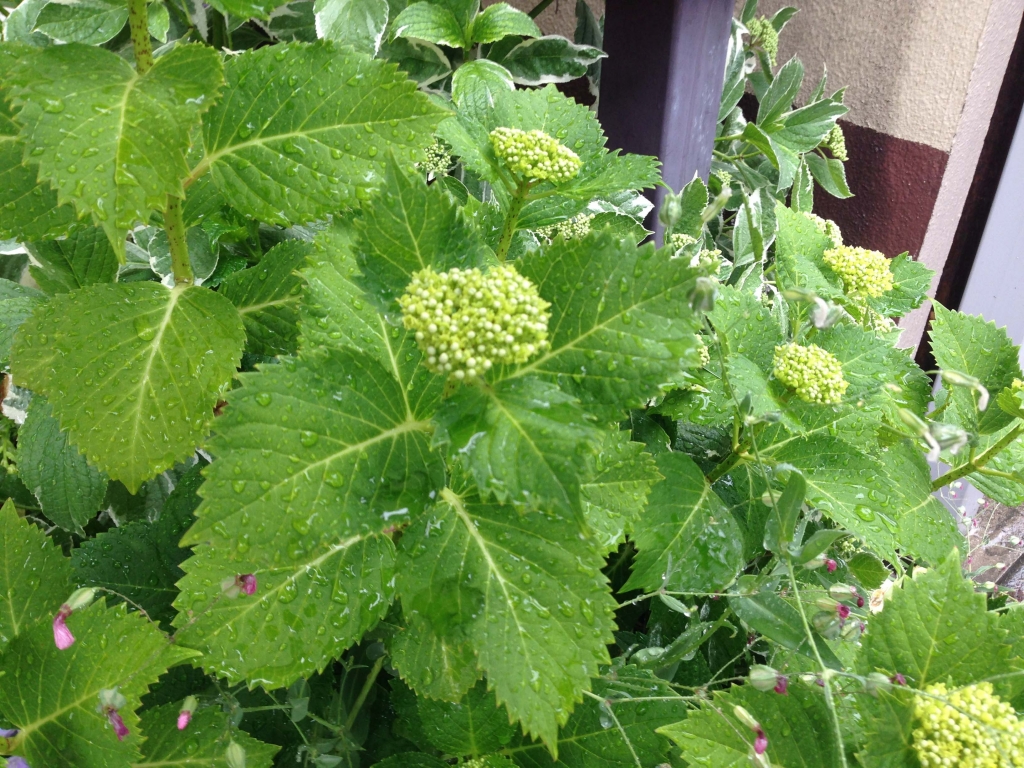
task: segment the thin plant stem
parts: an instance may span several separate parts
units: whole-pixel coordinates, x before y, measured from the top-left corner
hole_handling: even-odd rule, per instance
[[[1019,423],[992,446],[963,465],[952,470],[936,479],[932,484],[932,490],[936,491],[953,482],[967,475],[980,470],[992,459],[1024,432],[1024,423]]]
[[[164,216],[164,223],[169,243],[173,274],[176,285],[191,285],[195,281],[191,267],[186,239],[186,233],[181,206],[181,199],[168,195]]]
[[[517,228],[519,217],[529,197],[530,183],[524,181],[520,181],[515,191],[505,220],[501,237],[496,250],[496,254],[499,261],[505,261]]]
[[[128,4],[129,14],[129,23],[132,46],[138,73],[143,76],[154,64],[153,52],[148,25],[148,17],[147,0],[129,0]]]
[[[382,655],[375,662],[369,673],[365,682],[345,722],[344,727],[345,731],[351,731],[356,719],[372,688],[378,675],[382,668],[386,657]]]
[[[529,11],[529,16],[534,19],[538,16],[552,4],[553,0],[540,0],[534,8]]]

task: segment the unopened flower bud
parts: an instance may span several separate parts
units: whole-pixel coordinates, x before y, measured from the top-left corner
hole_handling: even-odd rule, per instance
[[[836,639],[841,631],[841,624],[836,614],[835,609],[828,611],[823,610],[816,613],[811,620],[814,627],[821,635],[827,639]]]
[[[841,362],[832,354],[814,344],[804,346],[791,343],[775,347],[774,366],[774,374],[777,379],[796,393],[797,397],[806,402],[826,405],[840,403],[849,385],[844,376]]]
[[[743,707],[739,705],[735,705],[733,711],[735,716],[743,725],[752,730],[759,730],[761,727],[759,722]]]
[[[941,371],[941,376],[943,381],[953,386],[968,388],[974,391],[978,394],[977,407],[979,411],[986,411],[989,400],[989,393],[987,388],[983,386],[980,380],[975,377],[953,370],[947,370],[945,369]]]
[[[879,690],[886,689],[891,685],[888,677],[882,673],[872,672],[865,677],[864,686],[865,692],[877,698]]]
[[[828,573],[833,573],[837,570],[838,566],[838,562],[831,558],[826,558],[825,565]]]
[[[126,706],[127,700],[116,688],[110,689],[103,689],[98,692],[99,704],[98,710],[105,716],[112,727],[119,741],[124,740],[129,734],[129,730],[126,726],[118,710]]]
[[[812,558],[803,564],[804,569],[815,570],[825,565],[827,558],[823,555],[819,555],[813,558]]]
[[[779,674],[775,669],[765,665],[756,664],[751,666],[749,674],[749,680],[751,685],[756,689],[763,692],[767,692],[773,690],[777,683]]]
[[[837,123],[821,142],[821,146],[827,148],[838,161],[845,162],[848,160],[848,154],[845,137],[841,126]]]
[[[768,57],[771,65],[775,65],[777,58],[779,46],[779,35],[769,19],[764,17],[753,19],[746,24],[750,37],[751,45],[760,47]]]
[[[836,600],[848,600],[855,599],[858,595],[857,589],[847,584],[839,583],[829,586],[829,595]]]
[[[179,713],[177,721],[177,726],[178,730],[184,730],[190,723],[192,716],[198,705],[198,699],[194,696],[190,695],[185,700]]]
[[[840,634],[841,638],[846,641],[850,641],[858,639],[863,633],[866,627],[865,623],[858,621],[852,621],[846,623],[843,627]]]
[[[250,596],[256,592],[258,584],[255,574],[238,574],[238,575],[225,578],[221,583],[221,589],[225,596],[231,599],[237,598],[241,593]]]
[[[96,590],[92,588],[82,588],[75,591],[61,607],[54,617],[52,624],[55,645],[60,650],[65,650],[75,643],[75,638],[66,624],[67,619],[71,616],[74,611],[83,609],[92,603],[95,597]]]
[[[872,297],[877,298],[892,290],[894,282],[889,260],[880,252],[849,246],[826,250],[823,255],[823,259],[842,280],[846,293],[852,296]]]
[[[502,160],[512,172],[528,180],[547,181],[558,184],[571,180],[579,174],[581,162],[577,154],[549,135],[539,130],[524,131],[516,128],[500,127],[490,132],[491,144],[497,157]]]
[[[225,752],[225,758],[228,768],[245,768],[246,764],[246,751],[241,745],[232,740]]]

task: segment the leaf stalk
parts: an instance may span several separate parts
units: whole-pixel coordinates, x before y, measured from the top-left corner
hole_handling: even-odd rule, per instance
[[[983,452],[959,467],[953,469],[936,479],[932,484],[932,490],[936,491],[953,482],[972,473],[981,471],[984,466],[1024,432],[1024,423],[1018,423],[1014,428],[993,445]]]
[[[148,17],[147,0],[128,0],[130,34],[137,70],[140,75],[144,75],[154,64],[153,52],[148,25]]]
[[[181,206],[182,199],[168,195],[166,208],[164,214],[164,222],[169,244],[172,263],[172,269],[176,285],[190,285],[194,283],[194,277],[191,267],[186,239],[186,233]]]

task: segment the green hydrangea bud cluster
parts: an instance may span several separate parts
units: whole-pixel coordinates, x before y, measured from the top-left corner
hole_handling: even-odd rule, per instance
[[[550,242],[560,235],[566,240],[584,238],[591,230],[591,224],[596,214],[580,214],[572,218],[549,226],[537,229],[536,234]]]
[[[838,249],[844,245],[841,231],[838,225],[833,221],[809,212],[805,212],[802,214],[814,223],[819,232],[826,235],[831,241],[834,248]]]
[[[723,171],[717,171],[713,174],[718,178],[723,188],[724,189],[728,189],[730,185],[733,177],[732,174],[726,171],[722,170]]]
[[[490,141],[497,156],[504,161],[512,172],[528,180],[547,181],[557,184],[566,182],[578,176],[581,165],[580,158],[571,150],[546,133],[538,130],[524,131],[520,129],[505,127],[500,127],[490,132]]]
[[[399,301],[405,327],[414,332],[428,369],[436,373],[449,374],[456,379],[472,378],[485,372],[495,364],[521,363],[548,346],[547,331],[550,304],[541,298],[532,282],[522,276],[512,266],[502,265],[483,272],[478,269],[454,269],[440,273],[428,268],[415,273]]]
[[[711,359],[710,352],[708,347],[701,337],[698,340],[699,345],[698,349],[699,361],[699,367],[704,368],[709,364]]]
[[[435,139],[434,143],[426,149],[426,157],[424,161],[420,163],[420,168],[430,175],[437,177],[446,175],[452,164],[452,157],[449,148],[442,142]]]
[[[668,245],[675,251],[681,250],[682,249],[697,242],[696,238],[684,233],[676,233],[669,235]]]
[[[746,25],[751,37],[750,44],[759,46],[768,55],[770,62],[774,67],[777,59],[779,44],[779,36],[769,19],[763,17],[752,20]]]
[[[832,354],[814,344],[804,346],[793,343],[775,346],[774,363],[774,373],[776,378],[789,388],[793,389],[798,397],[806,402],[825,405],[839,404],[849,385],[845,379],[840,361]]]
[[[1024,766],[1024,723],[1018,720],[1013,708],[994,694],[992,685],[986,682],[950,691],[941,683],[926,686],[925,692],[946,701],[919,695],[915,696],[914,716],[919,725],[913,732],[913,745],[922,768],[1007,768]]]
[[[845,162],[848,160],[848,155],[844,133],[840,125],[837,123],[826,136],[822,141],[821,145],[829,150],[835,159]]]
[[[825,251],[823,255],[824,260],[841,278],[847,293],[854,296],[879,297],[892,289],[894,282],[889,261],[882,253],[852,246],[843,246]]]

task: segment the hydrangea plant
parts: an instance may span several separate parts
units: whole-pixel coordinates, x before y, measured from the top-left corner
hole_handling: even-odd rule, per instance
[[[7,768],[272,765],[507,768],[684,765],[915,766],[969,758],[991,767],[1017,765],[1024,686],[1024,612],[964,577],[962,529],[934,493],[968,480],[1005,503],[1024,503],[1024,407],[1017,347],[993,324],[936,306],[931,339],[942,377],[938,390],[899,345],[894,320],[922,303],[932,275],[918,263],[845,246],[836,226],[811,214],[797,186],[752,187],[745,161],[666,197],[666,246],[646,241],[644,192],[660,182],[657,159],[609,151],[596,117],[549,82],[596,72],[578,44],[540,35],[527,13],[465,0],[165,3],[49,4],[27,0],[8,14],[0,54],[0,227],[6,239],[0,282],[0,359],[5,371],[0,523],[0,752]],[[792,68],[771,76],[774,40],[789,11],[755,25],[747,4],[742,59],[760,61],[766,118],[755,126],[782,148],[799,120]],[[838,98],[819,96],[800,169],[822,142],[838,163]],[[718,198],[733,183],[742,206]],[[926,455],[946,465],[933,480]],[[582,32],[596,36],[584,5]]]

